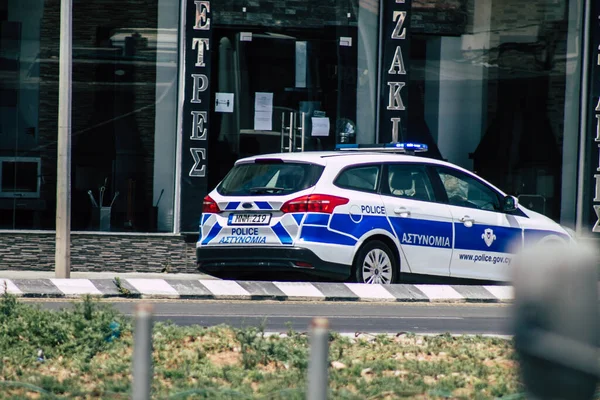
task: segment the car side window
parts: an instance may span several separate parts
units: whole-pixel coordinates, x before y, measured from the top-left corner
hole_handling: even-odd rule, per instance
[[[443,168],[435,168],[441,180],[448,197],[449,204],[452,205],[491,211],[500,211],[501,209],[499,197],[495,191],[473,178],[463,173]]]
[[[386,194],[397,197],[423,201],[435,201],[433,187],[430,181],[425,167],[417,164],[389,164],[387,177],[386,181],[387,185],[383,185],[382,192]]]
[[[372,192],[376,191],[380,172],[380,167],[376,165],[371,165],[367,166],[362,166],[352,167],[345,170],[337,177],[334,183],[337,187],[362,191],[368,191]]]

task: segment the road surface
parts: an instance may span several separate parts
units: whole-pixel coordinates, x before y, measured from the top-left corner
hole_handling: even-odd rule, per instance
[[[402,332],[425,333],[484,334],[511,335],[511,306],[501,304],[438,304],[416,303],[391,303],[293,302],[239,301],[143,300],[155,304],[154,313],[156,321],[171,321],[179,325],[194,325],[211,326],[221,324],[226,324],[236,327],[263,325],[267,332],[284,332],[291,328],[297,331],[306,331],[312,318],[316,316],[328,318],[332,330],[342,333],[368,332],[373,333],[398,333]],[[104,300],[126,315],[133,315],[136,305],[140,300]],[[70,306],[70,301],[31,299],[26,301],[39,304],[44,307],[58,309]]]

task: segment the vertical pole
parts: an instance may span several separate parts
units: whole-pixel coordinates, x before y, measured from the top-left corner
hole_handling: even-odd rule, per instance
[[[304,152],[305,142],[305,120],[306,114],[307,113],[303,112],[301,114],[301,144],[300,148],[301,152]]]
[[[584,226],[584,192],[586,169],[586,157],[588,134],[588,108],[593,100],[593,93],[589,91],[590,81],[590,52],[590,38],[592,26],[591,4],[591,0],[584,0],[584,8],[582,17],[583,23],[583,41],[581,63],[580,109],[579,153],[578,158],[577,185],[575,230],[578,235],[582,235]]]
[[[289,134],[288,141],[289,149],[288,147],[289,152],[293,152],[295,143],[294,142],[294,137],[295,131],[294,133],[295,121],[295,116],[294,112],[290,112],[290,117]]]
[[[136,308],[135,321],[133,363],[132,367],[133,375],[133,385],[132,400],[147,400],[151,398],[151,388],[153,372],[152,363],[152,316],[153,308],[151,304],[140,303]]]
[[[328,351],[329,331],[328,333],[329,324],[327,318],[314,318],[311,325],[310,350],[310,356],[308,370],[308,381],[307,400],[326,400],[328,392]]]
[[[282,112],[281,119],[281,151],[283,154],[285,147],[284,143],[285,131],[285,112]]]
[[[57,173],[56,235],[55,260],[55,274],[57,278],[70,278],[70,253],[71,189],[70,185],[71,175],[71,91],[72,57],[72,0],[61,0],[60,36],[59,73],[59,101],[58,124]]]

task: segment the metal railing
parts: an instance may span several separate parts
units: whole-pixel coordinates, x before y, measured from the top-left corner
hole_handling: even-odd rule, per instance
[[[151,396],[153,370],[152,357],[153,305],[142,303],[136,306],[135,317],[132,370],[133,381],[132,388],[132,400],[149,400]],[[329,336],[329,321],[325,318],[314,318],[310,326],[310,349],[306,393],[306,400],[324,400],[328,399],[329,384],[328,380]]]

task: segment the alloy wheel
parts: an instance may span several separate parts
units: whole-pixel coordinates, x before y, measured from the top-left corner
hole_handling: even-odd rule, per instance
[[[373,284],[391,284],[393,274],[392,269],[392,263],[389,256],[382,249],[376,248],[368,252],[364,259],[362,266],[362,275],[364,283]]]

